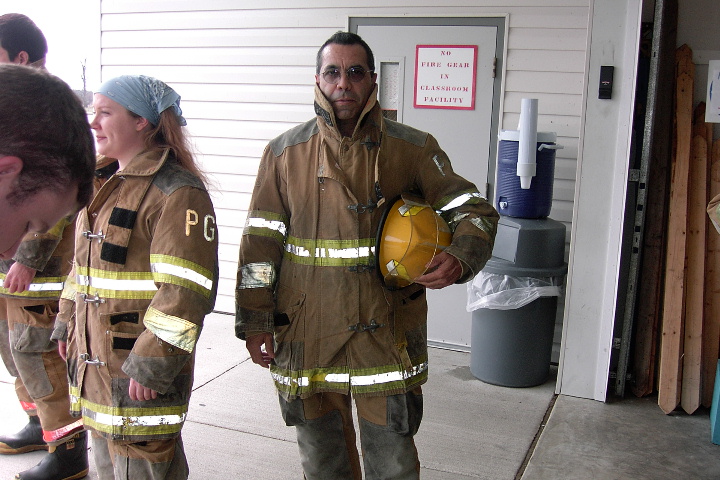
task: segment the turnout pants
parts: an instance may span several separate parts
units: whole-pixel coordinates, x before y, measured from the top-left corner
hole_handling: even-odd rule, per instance
[[[66,362],[59,355],[56,342],[50,340],[58,307],[58,299],[40,300],[0,297],[0,355],[9,373],[16,378],[15,383],[16,393],[22,407],[29,416],[38,415],[43,431],[43,438],[51,446],[62,443],[66,437],[82,428],[82,420],[71,416]]]
[[[356,436],[350,395],[331,393],[320,393],[305,399],[296,399],[289,401],[280,396],[280,407],[287,426],[295,426],[303,471],[307,480],[361,480],[362,476],[358,451],[356,445]],[[419,478],[420,465],[413,437],[419,428],[422,418],[423,406],[421,388],[412,392],[384,397],[355,397],[365,476],[366,480],[415,480]]]
[[[109,440],[92,431],[92,441],[95,463],[99,480],[187,480],[189,471],[181,437],[170,439],[139,442],[129,442]]]

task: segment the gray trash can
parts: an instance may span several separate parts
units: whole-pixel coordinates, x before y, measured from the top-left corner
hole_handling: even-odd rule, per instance
[[[484,296],[471,309],[471,298],[468,299],[468,310],[472,310],[470,371],[475,377],[487,383],[510,387],[530,387],[544,383],[549,375],[558,299],[568,265],[563,261],[565,232],[564,224],[550,219],[524,219],[501,217],[493,256],[479,275],[468,287],[469,293],[480,287]]]

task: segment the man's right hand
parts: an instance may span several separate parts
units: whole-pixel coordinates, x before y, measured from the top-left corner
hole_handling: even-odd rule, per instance
[[[270,365],[275,356],[274,351],[273,334],[268,332],[258,334],[246,337],[246,347],[251,356],[253,362],[265,368],[269,368]]]

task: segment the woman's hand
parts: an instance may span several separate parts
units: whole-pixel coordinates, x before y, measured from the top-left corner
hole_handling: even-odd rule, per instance
[[[137,401],[143,401],[157,398],[157,392],[149,388],[143,386],[136,381],[130,377],[129,391],[129,395],[132,400]]]

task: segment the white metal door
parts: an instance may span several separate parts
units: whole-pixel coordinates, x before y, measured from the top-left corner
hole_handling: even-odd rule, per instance
[[[487,196],[488,170],[491,161],[494,165],[492,129],[494,89],[494,76],[498,26],[462,25],[445,26],[441,25],[358,25],[356,31],[370,46],[373,51],[379,78],[381,106],[385,109],[397,109],[397,119],[403,123],[431,133],[448,155],[456,172],[475,183],[482,194]],[[441,108],[415,108],[416,80],[416,52],[418,46],[477,47],[476,72],[474,83],[475,99],[473,109]],[[471,316],[466,310],[467,295],[465,285],[454,285],[439,291],[429,291],[428,336],[430,342],[467,349],[470,345]],[[440,68],[437,75],[448,75],[446,68]]]

